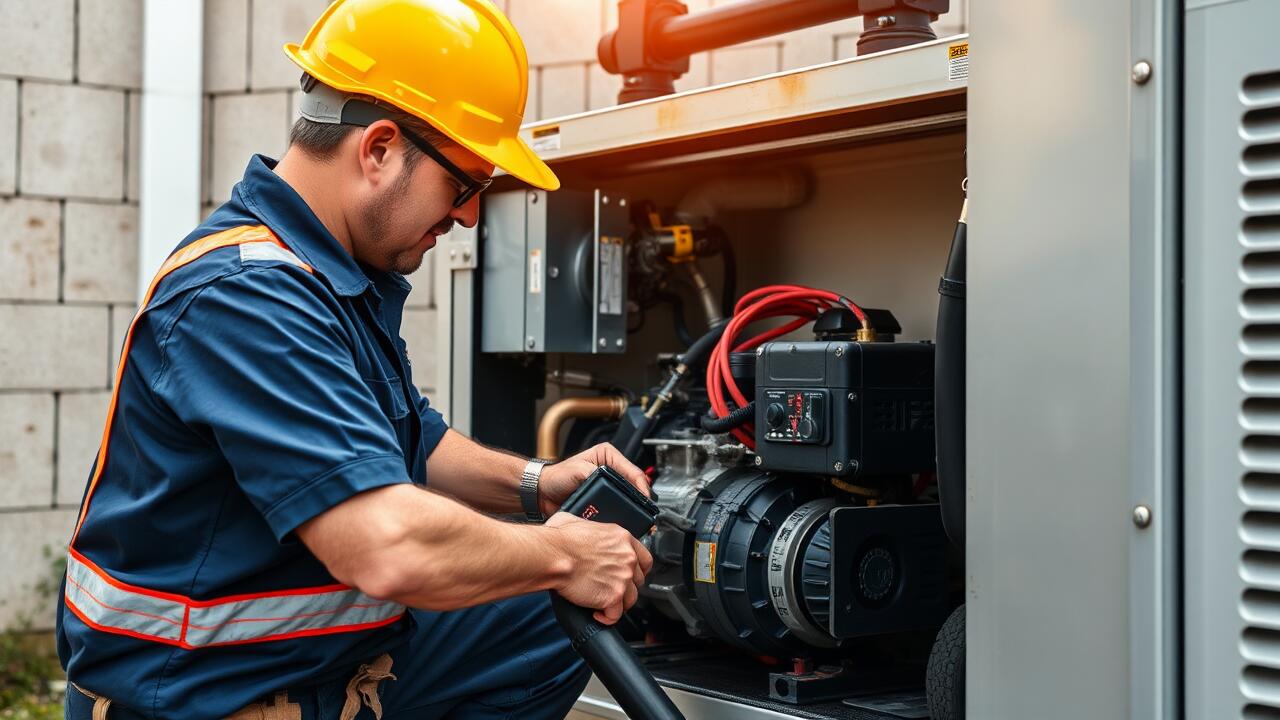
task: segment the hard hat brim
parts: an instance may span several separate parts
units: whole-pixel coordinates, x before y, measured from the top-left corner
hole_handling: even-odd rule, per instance
[[[375,98],[421,119],[455,142],[501,170],[537,188],[552,191],[559,189],[560,183],[554,172],[518,135],[502,137],[496,144],[487,145],[468,140],[451,131],[444,123],[438,121],[429,114],[411,109],[385,94],[374,89],[345,82],[340,78],[322,70],[323,65],[307,57],[308,53],[292,42],[284,46],[284,52],[292,61],[323,84],[341,91]]]

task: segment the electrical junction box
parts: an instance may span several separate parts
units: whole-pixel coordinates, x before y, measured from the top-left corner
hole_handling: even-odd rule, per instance
[[[756,366],[756,447],[764,469],[841,476],[904,474],[933,470],[935,451],[933,399],[933,344],[837,341],[782,342],[763,344]]]
[[[482,268],[481,346],[482,352],[525,353],[623,353],[626,348],[626,239],[629,229],[627,199],[598,190],[586,191],[563,189],[554,193],[522,189],[487,195],[480,232]]]

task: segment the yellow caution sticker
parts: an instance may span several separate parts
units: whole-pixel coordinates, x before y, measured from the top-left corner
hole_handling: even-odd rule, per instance
[[[710,542],[696,541],[694,557],[694,580],[698,582],[711,583],[716,583],[715,573],[716,543]]]
[[[969,43],[967,42],[957,43],[948,46],[948,82],[967,81],[969,74]]]
[[[529,146],[536,152],[551,152],[561,149],[561,134],[559,125],[552,125],[533,129],[531,133],[533,139]]]

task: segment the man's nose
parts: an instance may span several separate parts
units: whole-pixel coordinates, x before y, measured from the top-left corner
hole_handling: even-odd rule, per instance
[[[479,194],[467,201],[464,205],[452,209],[448,215],[458,223],[467,228],[471,228],[475,226],[478,221],[479,207]]]

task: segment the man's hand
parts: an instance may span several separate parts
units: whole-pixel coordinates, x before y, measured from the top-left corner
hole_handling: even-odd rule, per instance
[[[646,496],[650,495],[648,478],[641,470],[629,461],[610,443],[601,443],[572,457],[544,468],[539,482],[539,506],[545,516],[551,517],[586,478],[600,466],[607,465],[616,471]]]
[[[567,513],[555,513],[543,526],[554,538],[554,543],[571,561],[572,567],[567,578],[556,590],[564,598],[577,605],[594,610],[595,619],[606,626],[616,623],[624,611],[634,604],[638,596],[638,590],[653,562],[649,551],[624,529],[616,524],[587,521]]]

